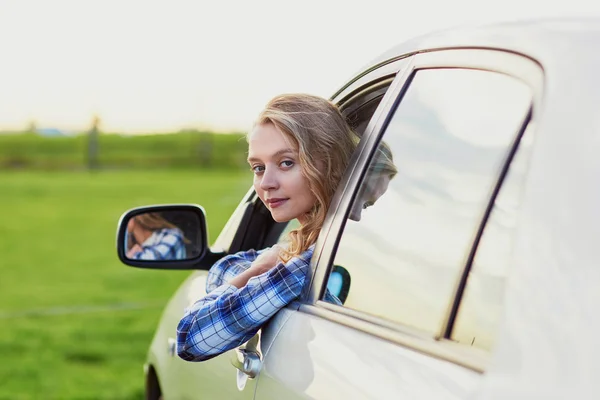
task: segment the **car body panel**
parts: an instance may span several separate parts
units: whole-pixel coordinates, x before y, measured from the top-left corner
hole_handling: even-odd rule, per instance
[[[232,365],[230,359],[233,355],[231,351],[203,362],[188,362],[179,358],[173,348],[176,332],[175,328],[179,322],[185,308],[191,305],[205,294],[206,271],[199,271],[188,277],[166,308],[151,346],[149,362],[156,367],[163,393],[168,393],[167,399],[223,398],[244,400],[253,398],[256,380],[248,380],[241,391],[236,384],[237,371]]]
[[[516,243],[514,263],[508,282],[504,314],[505,318],[482,391],[484,398],[505,399],[517,394],[542,398],[587,398],[600,396],[600,381],[590,375],[599,368],[600,352],[597,341],[600,336],[600,320],[597,316],[600,299],[600,270],[597,265],[600,258],[600,220],[597,208],[600,201],[600,189],[597,183],[600,172],[600,118],[598,112],[600,101],[600,55],[588,46],[600,44],[600,34],[583,36],[570,46],[558,41],[561,50],[547,69],[547,77],[543,116],[536,127],[537,135],[527,180]],[[584,43],[588,45],[587,52],[580,48]]]
[[[530,128],[535,134],[516,232],[513,259],[507,283],[504,312],[495,347],[484,364],[482,375],[476,364],[452,359],[450,350],[448,355],[418,347],[409,332],[393,334],[353,315],[334,317],[334,311],[316,301],[319,290],[308,288],[303,298],[279,312],[262,330],[263,369],[256,379],[248,381],[241,392],[236,387],[236,371],[225,354],[203,363],[189,363],[168,355],[168,343],[186,306],[204,294],[205,272],[195,272],[184,283],[167,306],[149,353],[148,362],[156,370],[167,399],[216,397],[222,398],[348,398],[435,398],[503,399],[512,398],[595,398],[600,396],[600,381],[593,376],[600,366],[600,348],[596,344],[600,331],[600,319],[596,316],[600,303],[600,270],[597,266],[600,255],[600,220],[597,206],[600,202],[600,187],[597,183],[600,172],[600,78],[598,74],[600,67],[600,20],[567,20],[516,23],[439,32],[407,42],[382,55],[367,66],[332,98],[337,102],[349,98],[375,76],[383,77],[409,66],[412,55],[430,53],[443,49],[494,49],[523,56],[535,62],[543,71],[543,92],[535,94],[534,116]],[[315,254],[328,253],[333,248],[325,246],[328,232],[325,228]],[[218,241],[220,248],[228,250],[235,226],[229,226],[226,240]],[[445,350],[454,344],[440,340],[430,345]],[[327,272],[318,270],[311,275],[313,280],[323,280]],[[315,257],[312,262],[313,269],[323,262]]]
[[[287,319],[274,343],[269,336],[263,334],[263,343],[271,346],[266,354],[255,397],[260,400],[273,399],[347,399],[388,398],[392,393],[395,398],[420,399],[454,399],[463,398],[472,390],[480,375],[476,372],[466,368],[460,368],[449,362],[428,356],[383,340],[374,340],[373,336],[311,314],[285,309],[274,318],[276,325],[279,319]]]

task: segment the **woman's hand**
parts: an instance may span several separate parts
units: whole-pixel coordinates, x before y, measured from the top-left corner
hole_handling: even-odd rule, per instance
[[[260,254],[257,258],[251,265],[250,269],[254,269],[257,273],[256,275],[259,275],[268,271],[277,265],[280,260],[279,255],[281,250],[280,246],[276,244],[269,249]]]
[[[143,250],[141,246],[138,244],[134,244],[129,251],[128,250],[126,256],[129,258],[133,258],[137,253],[142,251]]]
[[[238,288],[245,286],[250,278],[263,274],[276,266],[280,262],[279,255],[282,248],[278,245],[274,245],[274,246],[260,254],[247,270],[232,279],[229,283]]]

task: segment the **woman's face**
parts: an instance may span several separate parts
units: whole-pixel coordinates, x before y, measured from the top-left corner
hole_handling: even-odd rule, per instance
[[[296,218],[301,224],[305,222],[305,216],[314,206],[316,199],[310,190],[308,181],[302,172],[298,156],[297,146],[293,145],[272,123],[255,126],[249,136],[249,152],[248,161],[254,173],[254,187],[260,198],[270,211],[274,220],[278,222],[285,222]]]

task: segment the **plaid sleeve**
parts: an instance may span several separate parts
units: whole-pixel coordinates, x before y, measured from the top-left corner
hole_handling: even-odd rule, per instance
[[[264,250],[257,251],[253,250],[249,250],[236,253],[225,257],[216,262],[209,270],[206,282],[206,292],[209,293],[232,279],[249,268],[251,264]]]
[[[324,296],[324,299],[325,301],[333,304],[342,306],[343,305],[341,301],[327,289]]]
[[[179,357],[188,361],[204,361],[241,345],[253,337],[263,324],[278,311],[300,295],[309,266],[312,253],[312,248],[298,257],[293,258],[286,264],[281,263],[264,274],[251,278],[245,286],[239,289],[229,284],[222,285],[194,304],[186,311],[177,328],[177,348]]]
[[[144,260],[167,260],[178,259],[178,255],[184,247],[183,238],[181,234],[178,230],[170,229],[166,229],[161,232],[161,236],[158,243],[150,246],[143,246],[141,251],[132,256],[133,259]]]

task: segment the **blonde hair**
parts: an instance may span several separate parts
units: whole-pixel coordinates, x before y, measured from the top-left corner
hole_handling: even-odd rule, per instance
[[[273,98],[259,115],[255,124],[259,125],[271,123],[298,148],[300,166],[303,174],[308,181],[309,187],[316,200],[315,204],[306,216],[306,221],[300,228],[293,230],[288,234],[289,246],[282,250],[281,258],[285,262],[307,250],[316,241],[325,219],[331,199],[344,173],[358,141],[358,136],[353,132],[336,106],[328,100],[315,96],[304,94],[285,94]]]
[[[142,227],[143,229],[153,231],[159,229],[170,228],[168,229],[178,228],[176,226],[165,219],[158,213],[154,212],[151,212],[138,215],[133,217],[134,221]]]

